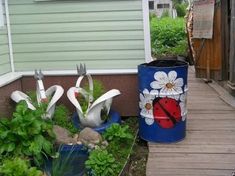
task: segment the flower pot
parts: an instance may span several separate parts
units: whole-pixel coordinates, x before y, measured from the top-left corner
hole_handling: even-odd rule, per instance
[[[55,161],[55,159],[49,158],[45,161],[45,164],[44,169],[46,173],[51,173],[54,166],[54,168],[57,172],[58,175],[69,176],[83,176],[86,172],[85,166],[85,162],[88,158],[88,152],[86,148],[85,149],[83,145],[67,145],[65,144],[61,146],[59,150],[60,157]]]
[[[110,118],[106,121],[108,122],[103,123],[101,126],[93,128],[93,130],[98,131],[96,132],[103,133],[106,129],[106,128],[110,127],[113,123],[121,123],[121,118],[118,112],[114,111],[115,110],[110,110],[109,115]],[[82,126],[79,120],[77,113],[75,112],[72,117],[72,120],[76,128],[81,129],[85,128],[83,127],[85,126]]]

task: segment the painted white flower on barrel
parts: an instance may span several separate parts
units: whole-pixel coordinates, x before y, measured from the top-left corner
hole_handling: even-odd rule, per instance
[[[181,110],[182,121],[184,121],[186,119],[187,113],[187,105],[186,107],[187,103],[187,90],[185,93],[180,95],[180,103],[179,103]]]
[[[151,125],[154,123],[153,111],[153,107],[152,102],[154,98],[155,98],[157,94],[158,96],[158,91],[156,90],[151,90],[150,92],[146,89],[144,89],[143,92],[143,94],[140,93],[140,99],[139,106],[141,110],[140,114],[141,116],[141,117],[145,118],[145,120],[146,124]]]
[[[166,72],[160,71],[154,74],[154,77],[156,81],[154,81],[149,85],[154,89],[160,89],[160,93],[159,95],[164,97],[166,96],[170,98],[173,98],[177,100],[179,99],[179,95],[183,93],[182,87],[184,83],[182,78],[177,78],[177,74],[176,71],[170,71],[167,76]]]

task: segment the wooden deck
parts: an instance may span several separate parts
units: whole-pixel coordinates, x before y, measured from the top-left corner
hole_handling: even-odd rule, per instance
[[[232,176],[232,174],[235,170],[235,109],[226,103],[221,99],[216,91],[206,84],[200,79],[196,79],[192,70],[190,70],[189,75],[188,113],[187,130],[186,138],[181,142],[173,144],[164,144],[148,143],[149,147],[149,155],[147,164],[146,175],[149,176]]]

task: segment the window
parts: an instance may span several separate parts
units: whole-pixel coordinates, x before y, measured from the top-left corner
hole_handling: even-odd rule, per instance
[[[149,1],[149,10],[154,10],[154,1]]]
[[[159,9],[164,8],[170,8],[170,5],[168,4],[157,4],[157,8]]]
[[[0,27],[3,27],[4,26],[4,22],[3,9],[3,4],[2,0],[0,0]]]

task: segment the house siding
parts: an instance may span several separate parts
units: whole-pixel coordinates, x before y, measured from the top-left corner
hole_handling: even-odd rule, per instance
[[[7,34],[6,26],[2,27],[0,27],[0,75],[2,75],[6,73],[11,71],[9,55],[8,41]]]
[[[9,6],[11,26],[15,68],[16,71],[26,71],[38,68],[45,70],[68,70],[75,69],[75,64],[81,63],[85,63],[89,69],[130,69],[135,68],[138,64],[143,63],[145,58],[144,45],[143,18],[142,9],[142,0],[97,0],[55,1],[37,2],[33,0],[9,0]]]

